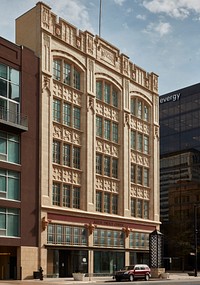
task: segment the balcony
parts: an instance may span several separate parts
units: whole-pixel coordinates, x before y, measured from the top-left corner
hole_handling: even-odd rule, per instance
[[[21,130],[22,131],[28,131],[28,117],[23,115],[16,112],[11,111],[11,110],[0,107],[0,126],[5,125],[8,127],[9,127]]]

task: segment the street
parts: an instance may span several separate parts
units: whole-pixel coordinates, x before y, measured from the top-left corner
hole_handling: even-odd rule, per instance
[[[17,280],[13,281],[6,281],[4,280],[0,281],[0,285],[29,285],[51,285],[61,285],[65,284],[66,285],[74,284],[81,285],[79,284],[90,285],[120,285],[131,285],[129,284],[136,285],[145,285],[143,284],[156,285],[161,284],[168,285],[172,285],[179,284],[183,285],[200,284],[200,278],[194,278],[196,277],[185,280],[183,279],[170,279],[152,279],[149,281],[132,281],[134,282],[127,281],[117,282],[114,280],[107,280],[101,281],[103,280],[85,281],[78,281],[59,279],[57,280],[53,279],[49,279],[41,281],[39,280],[25,280],[21,281]]]

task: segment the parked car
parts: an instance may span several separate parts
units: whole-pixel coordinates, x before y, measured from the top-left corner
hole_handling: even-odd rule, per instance
[[[118,271],[115,272],[115,276],[116,281],[127,280],[134,281],[132,280],[141,279],[145,279],[147,282],[151,276],[151,271],[148,265],[144,264],[134,264],[136,265],[132,265],[126,266],[122,269]]]

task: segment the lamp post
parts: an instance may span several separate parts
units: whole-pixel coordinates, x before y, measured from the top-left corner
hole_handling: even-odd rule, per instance
[[[197,241],[198,233],[197,218],[197,208],[199,208],[200,206],[200,204],[194,204],[194,230],[195,246],[195,265],[194,276],[197,277],[197,255],[198,251],[197,247],[198,245]]]

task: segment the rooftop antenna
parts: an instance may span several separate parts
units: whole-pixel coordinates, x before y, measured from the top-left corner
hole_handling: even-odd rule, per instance
[[[99,37],[101,37],[101,20],[102,6],[102,0],[100,0],[99,14]]]

